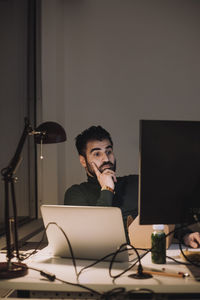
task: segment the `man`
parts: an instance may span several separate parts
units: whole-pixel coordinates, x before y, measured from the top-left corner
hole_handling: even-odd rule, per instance
[[[79,185],[74,185],[67,190],[65,194],[64,204],[67,205],[103,206],[111,206],[120,207],[122,214],[127,241],[129,241],[127,227],[129,223],[129,220],[133,220],[138,214],[138,175],[132,175],[121,177],[116,177],[116,161],[113,150],[113,142],[109,133],[100,126],[92,126],[84,131],[76,137],[76,147],[78,151],[81,165],[85,168],[88,178],[87,182],[84,182]],[[182,238],[185,244],[192,247],[197,248],[200,243],[200,238],[199,233],[187,231]]]

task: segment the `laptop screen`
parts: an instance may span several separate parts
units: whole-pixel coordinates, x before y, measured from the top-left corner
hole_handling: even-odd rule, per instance
[[[71,244],[75,258],[96,260],[116,251],[122,244],[126,243],[126,238],[123,223],[121,210],[116,207],[77,206],[53,205],[41,205],[41,211],[45,227],[51,222],[55,222],[58,226],[54,224],[49,225],[47,229],[47,237],[51,251],[53,256],[67,257],[71,257],[69,246],[66,238],[62,231],[66,234]],[[124,251],[115,257],[117,261],[128,261],[128,255],[127,251]],[[110,260],[112,256],[107,259]],[[60,226],[62,230],[59,229]]]

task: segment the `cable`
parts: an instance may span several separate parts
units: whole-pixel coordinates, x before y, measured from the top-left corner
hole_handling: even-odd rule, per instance
[[[126,243],[127,244],[122,244],[118,250],[117,250],[113,256],[109,266],[109,273],[110,277],[114,279],[114,280],[120,277],[120,276],[124,274],[131,269],[139,262],[138,271],[135,275],[135,277],[139,279],[140,277],[143,278],[145,278],[142,276],[145,276],[142,271],[143,270],[141,262],[141,258],[145,256],[149,251],[140,256],[137,250],[133,245]],[[126,251],[131,250],[131,249],[135,251],[138,259],[132,264],[130,266],[120,273],[116,275],[111,275],[112,267],[115,261],[115,257],[120,253],[122,247],[128,246],[131,248],[127,249],[126,250]]]
[[[47,230],[50,225],[55,225],[60,229],[63,234],[64,235],[69,247],[72,260],[77,280],[78,281],[80,276],[83,271],[103,261],[112,256],[111,261],[109,267],[109,274],[111,278],[116,279],[124,274],[132,268],[139,262],[138,270],[138,274],[142,274],[143,269],[140,261],[140,257],[137,250],[141,250],[146,251],[141,257],[141,258],[145,256],[147,253],[151,251],[151,249],[137,248],[131,245],[126,243],[121,245],[117,251],[115,252],[110,253],[103,257],[88,265],[84,267],[78,272],[77,271],[76,261],[74,255],[72,247],[70,242],[69,239],[64,231],[58,224],[54,222],[49,222],[51,223],[48,223],[45,229],[42,237],[36,248],[29,255],[24,258],[20,258],[21,261],[25,260],[31,256],[36,253],[41,244],[44,239],[45,234]],[[128,249],[127,248],[123,249],[123,247],[127,247],[128,246],[132,247],[129,250],[133,249],[136,253],[138,258],[135,262],[134,258],[134,263],[130,265],[130,266],[120,273],[114,276],[111,273],[113,264],[114,264],[116,256],[120,253],[124,251],[128,251]],[[190,264],[184,263],[182,263],[182,264],[186,264],[187,265],[192,264],[199,267],[200,265],[195,263],[191,261],[185,256],[179,242],[179,246],[181,251],[183,255],[189,263]],[[166,237],[175,232],[177,230],[173,230],[166,235]],[[177,263],[181,264],[181,263],[182,262],[177,261],[174,259],[170,257],[167,258],[171,259]],[[177,229],[178,230],[187,226],[185,225]]]
[[[196,263],[192,260],[186,255],[185,254],[183,251],[182,247],[181,238],[178,239],[179,243],[179,248],[181,252],[181,253],[188,263],[182,263],[170,257],[167,258],[169,258],[180,264],[191,265],[198,267],[200,267],[200,263]],[[199,223],[199,221],[200,220],[196,219],[195,220],[195,222],[188,225],[183,225],[178,228],[175,229],[167,234],[166,237],[173,233],[177,231],[177,232],[181,230],[182,229],[186,228],[190,225],[194,224],[195,223]],[[195,215],[194,217],[195,219]]]
[[[104,261],[111,256],[114,256],[116,252],[113,252],[101,258],[86,266],[81,269],[78,273],[78,277],[80,276],[83,271],[91,267],[92,267],[97,264],[103,261]],[[123,249],[119,251],[117,250],[120,254],[121,253],[125,251],[127,251],[127,249]]]
[[[115,288],[109,291],[103,293],[100,298],[102,300],[109,300],[114,299],[112,300],[121,299],[134,299],[135,293],[142,292],[140,293],[145,292],[150,293],[153,298],[155,294],[154,291],[146,288],[138,288],[127,291],[126,290],[125,288],[121,287],[117,288]],[[118,298],[119,297],[121,298]]]
[[[126,290],[124,287],[120,287],[114,288],[103,293],[101,293],[93,289],[81,284],[77,283],[73,283],[56,277],[56,275],[33,267],[28,267],[28,268],[38,272],[40,273],[40,275],[46,278],[50,281],[52,281],[52,282],[56,280],[65,284],[66,284],[82,288],[100,297],[99,299],[103,300],[107,300],[116,299],[116,296],[123,296],[123,299],[129,299],[129,297],[136,293],[141,292],[147,292],[153,295],[155,294],[154,291],[146,288],[138,288],[127,291]]]
[[[138,268],[136,274],[131,274],[133,278],[134,277],[139,279],[140,278],[144,278],[144,275],[142,266],[141,262],[141,258],[151,251],[151,249],[136,248],[128,243],[122,244],[116,252],[112,252],[90,264],[84,267],[78,272],[77,269],[76,262],[72,247],[69,239],[67,235],[64,231],[58,224],[54,222],[49,222],[46,227],[41,240],[37,246],[32,253],[31,253],[23,259],[21,257],[21,261],[28,258],[32,255],[36,253],[37,250],[41,244],[44,238],[45,234],[47,230],[50,225],[54,225],[58,227],[60,229],[64,236],[67,242],[69,247],[72,260],[76,276],[77,281],[78,283],[79,277],[83,271],[99,263],[112,256],[109,267],[109,276],[115,280],[124,274],[131,269],[139,262]],[[132,264],[127,268],[118,274],[114,276],[113,274],[112,276],[112,269],[113,265],[116,260],[116,256],[121,252],[130,250],[134,250],[137,256],[137,260],[134,259],[134,263]],[[199,263],[198,265],[188,259],[184,254],[180,245],[179,243],[179,245],[180,249],[184,257],[192,264],[199,267]],[[40,274],[42,275],[48,277],[49,276],[48,280],[52,280],[52,274],[48,275],[48,273],[43,273],[45,274]],[[143,250],[147,252],[140,256],[137,250]],[[166,235],[167,236],[171,234],[177,230],[173,230]],[[175,260],[175,259],[168,257],[178,263],[182,263],[181,262]],[[127,246],[131,247],[128,250]],[[184,228],[185,226],[181,227]],[[122,248],[127,247],[124,249]]]
[[[36,253],[37,250],[41,244],[44,238],[45,234],[47,230],[50,225],[54,225],[58,227],[60,229],[64,236],[67,242],[69,247],[72,260],[76,276],[78,282],[79,278],[79,277],[83,271],[103,261],[108,258],[108,257],[113,256],[111,260],[111,264],[109,268],[110,269],[115,261],[116,256],[120,253],[128,250],[126,249],[121,249],[124,247],[130,244],[125,244],[121,245],[117,251],[115,252],[110,253],[103,257],[90,264],[89,265],[84,267],[78,272],[77,269],[75,257],[73,251],[72,246],[69,239],[67,235],[61,227],[55,222],[49,222],[45,228],[43,235],[40,241],[35,249],[29,255],[24,258],[19,259],[22,261],[29,258],[31,256]],[[138,261],[138,260],[130,267],[131,269]],[[136,251],[137,251],[133,246],[130,247]],[[139,257],[139,254],[136,252],[138,257]],[[126,272],[129,270],[125,270],[125,271],[123,274]],[[118,276],[121,276],[122,274],[121,275]]]
[[[178,264],[189,265],[191,265],[191,263],[184,262],[180,261],[177,260],[172,257],[168,256],[165,256],[169,259],[172,260]]]
[[[67,235],[61,227],[55,222],[49,222],[47,226],[52,225],[56,225],[61,231],[66,239],[66,240],[68,244],[71,256],[71,257],[73,264],[76,275],[77,281],[78,279],[78,273],[77,269],[76,262],[72,247],[69,239]],[[47,228],[46,229],[47,231]]]
[[[20,256],[20,261],[22,261],[29,258],[31,256],[37,253],[37,251],[41,245],[43,240],[44,240],[44,239],[46,232],[47,229],[49,224],[48,224],[44,231],[41,239],[38,243],[34,250],[26,256],[25,254],[23,258],[21,257]]]
[[[78,273],[78,279],[79,277],[83,271],[91,267],[92,267],[97,264],[103,261],[109,257],[113,255],[114,255],[115,252],[111,253],[101,258],[86,266],[81,269]]]
[[[35,249],[34,249],[32,253],[31,253],[26,257],[22,259],[22,258],[20,259],[21,261],[26,259],[30,257],[31,256],[36,253],[36,252],[43,240],[46,232],[48,228],[50,225],[54,225],[58,227],[63,234],[68,244],[72,260],[76,276],[76,277],[78,281],[78,275],[76,263],[72,247],[69,239],[67,235],[61,227],[55,222],[49,222],[45,228],[42,238]]]
[[[64,236],[67,242],[69,247],[72,260],[76,276],[77,282],[79,279],[80,274],[85,270],[103,261],[109,257],[112,256],[111,263],[113,264],[115,260],[115,258],[120,252],[127,251],[127,249],[120,249],[129,244],[124,244],[115,252],[110,253],[103,257],[97,260],[91,264],[82,268],[78,273],[77,269],[76,262],[72,247],[72,246],[69,239],[67,235],[61,227],[55,222],[49,222],[46,227],[41,240],[37,246],[33,251],[33,252],[29,254],[26,258],[20,259],[23,260],[28,258],[32,255],[35,254],[37,250],[42,242],[44,238],[44,236],[47,230],[50,225],[54,225],[58,227],[60,229]],[[137,251],[132,245],[131,247]],[[137,252],[137,256],[139,257],[139,255]],[[135,265],[138,261],[136,261],[134,265]],[[133,265],[131,266],[132,268],[133,266]]]
[[[134,264],[133,264],[118,275],[114,276],[111,273],[112,267],[115,261],[115,259],[118,254],[123,252],[126,251],[134,249],[135,253],[138,250],[142,250],[147,252],[142,255],[141,254],[141,258],[146,255],[149,251],[149,249],[139,248],[135,248],[131,245],[126,243],[120,246],[118,250],[103,257],[98,260],[97,260],[89,265],[86,266],[81,269],[78,273],[78,279],[79,277],[83,271],[103,261],[107,258],[111,256],[113,256],[110,263],[109,268],[109,274],[111,278],[115,279],[119,277],[135,266],[138,262],[140,257],[139,254],[137,256],[137,258],[135,258],[131,261],[134,261]],[[138,266],[139,273],[142,274],[142,272],[141,263],[139,268]],[[129,246],[131,247],[130,249],[124,248],[126,249],[122,249],[123,247],[127,247],[125,246]],[[138,257],[139,256],[139,259]]]
[[[167,237],[173,233],[175,233],[183,229],[188,227],[189,226],[196,223],[196,222],[189,224],[185,225],[187,224],[182,225],[177,228],[175,228],[171,231],[166,234],[166,238]]]
[[[147,250],[145,251],[147,252],[140,257],[138,259],[134,264],[130,266],[126,269],[120,273],[116,275],[115,276],[111,274],[112,266],[114,262],[116,255],[120,252],[121,248],[125,246],[126,244],[123,245],[122,244],[118,251],[117,250],[113,257],[110,264],[109,270],[109,274],[111,278],[116,279],[127,272],[128,271],[135,266],[137,262],[139,262],[138,271],[138,272],[142,274],[143,270],[142,271],[142,267],[140,259],[146,255],[146,254],[152,250],[152,248],[148,249],[144,249]],[[190,265],[192,264],[198,267],[200,267],[200,264],[196,264],[187,258],[183,252],[180,241],[179,242],[179,247],[183,255],[189,262],[190,263],[186,263],[178,261],[171,257],[167,256],[170,259],[179,264]],[[184,228],[188,226],[184,225],[180,227],[179,228],[172,231],[167,234],[166,233],[166,237],[170,235],[176,231],[180,231],[179,230]],[[139,255],[137,251],[138,249],[135,248],[131,245],[129,245],[136,253],[139,257]],[[141,249],[141,250],[145,250],[143,249]]]
[[[50,281],[52,281],[52,282],[56,280],[60,282],[74,286],[76,286],[87,290],[88,291],[98,295],[100,295],[102,294],[97,291],[93,289],[79,283],[74,283],[64,280],[61,279],[56,277],[56,275],[45,271],[43,271],[39,269],[33,267],[29,267],[28,265],[28,269],[29,269],[39,272],[41,276],[45,277],[46,278]]]
[[[193,260],[189,259],[190,258],[186,255],[185,254],[183,251],[182,246],[180,240],[179,243],[179,248],[183,256],[186,260],[187,261],[192,265],[198,267],[199,269],[200,265],[200,264],[194,262]]]

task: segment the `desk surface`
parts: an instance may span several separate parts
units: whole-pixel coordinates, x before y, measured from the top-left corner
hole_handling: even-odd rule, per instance
[[[200,293],[200,281],[197,281],[185,265],[180,265],[168,259],[166,265],[157,265],[151,263],[151,255],[147,254],[142,260],[142,265],[145,270],[160,270],[164,267],[166,272],[175,273],[181,272],[185,273],[188,272],[191,276],[183,278],[179,278],[156,275],[149,279],[133,279],[127,276],[134,273],[135,273],[137,268],[129,271],[120,277],[116,279],[114,283],[108,272],[109,262],[102,262],[94,266],[83,271],[79,278],[79,283],[98,291],[99,292],[104,292],[117,287],[123,287],[127,290],[148,288],[156,293]],[[41,276],[40,273],[34,270],[29,270],[29,272],[26,276],[18,278],[0,281],[0,288],[7,288],[28,290],[57,291],[84,291],[82,288],[75,286],[62,283],[56,280],[52,282]],[[52,258],[48,248],[45,248],[34,256],[26,260],[25,262],[28,266],[55,274],[57,278],[74,283],[77,283],[73,265],[70,259],[56,258]],[[167,249],[167,255],[180,260],[179,253],[181,252],[173,244],[168,251]],[[117,274],[127,268],[127,263],[115,263],[112,274]],[[92,261],[81,260],[77,260],[77,267],[78,271],[85,266],[90,264]],[[1,261],[5,260],[5,256],[1,255],[0,258]]]

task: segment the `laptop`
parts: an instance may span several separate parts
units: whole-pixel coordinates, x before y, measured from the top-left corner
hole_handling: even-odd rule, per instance
[[[52,224],[49,225],[46,232],[49,246],[53,256],[71,258],[71,253],[66,237],[67,236],[71,244],[74,255],[75,258],[96,260],[116,251],[122,244],[126,243],[126,239],[123,222],[122,215],[120,208],[114,207],[81,206],[50,205],[41,205],[41,212],[45,228],[50,222],[54,222],[58,225]],[[116,256],[115,261],[128,261],[128,251],[124,251]],[[112,259],[112,255],[106,259],[107,261]]]

